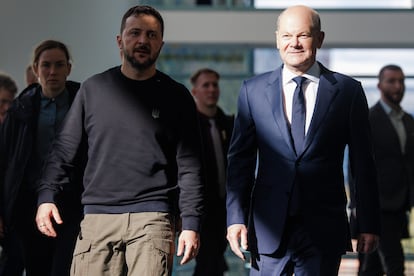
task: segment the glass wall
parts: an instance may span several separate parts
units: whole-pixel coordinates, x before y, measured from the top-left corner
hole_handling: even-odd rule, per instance
[[[221,95],[219,104],[227,113],[235,113],[238,90],[242,80],[252,76],[254,71],[254,67],[252,55],[253,51],[252,47],[245,47],[238,45],[166,45],[163,49],[158,62],[158,68],[174,77],[177,80],[185,84],[190,90],[190,84],[189,79],[192,73],[201,68],[208,67],[217,71],[221,76],[220,81]]]

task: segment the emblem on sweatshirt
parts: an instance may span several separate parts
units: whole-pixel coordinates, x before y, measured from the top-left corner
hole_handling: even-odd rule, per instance
[[[153,108],[152,112],[152,116],[154,119],[158,119],[160,115],[160,110],[156,108]]]

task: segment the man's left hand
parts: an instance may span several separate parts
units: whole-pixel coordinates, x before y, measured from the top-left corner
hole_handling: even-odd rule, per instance
[[[200,242],[199,233],[196,232],[191,230],[183,230],[180,235],[178,241],[177,256],[181,256],[184,252],[184,255],[180,263],[182,265],[188,262],[192,259],[195,258],[198,253],[198,251],[200,247]]]

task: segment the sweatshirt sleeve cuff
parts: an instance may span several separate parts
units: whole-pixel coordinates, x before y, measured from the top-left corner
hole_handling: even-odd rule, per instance
[[[200,232],[200,217],[190,216],[188,217],[183,217],[182,220],[182,230],[191,230],[196,232]]]
[[[50,191],[42,190],[38,192],[38,199],[37,204],[38,206],[43,203],[55,203],[56,205],[55,194]]]

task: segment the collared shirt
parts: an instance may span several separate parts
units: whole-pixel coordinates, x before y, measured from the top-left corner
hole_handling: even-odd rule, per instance
[[[50,147],[61,124],[70,106],[69,97],[69,93],[66,89],[55,98],[47,98],[41,92],[39,115],[37,121],[37,128],[35,142],[28,171],[28,178],[29,184],[32,188],[40,176],[43,164],[48,154]]]
[[[65,116],[69,108],[69,94],[66,89],[55,98],[47,98],[42,93],[41,98],[41,102],[38,120],[37,137],[37,147],[40,159],[43,161],[46,157],[50,146],[55,137],[55,135]]]
[[[405,153],[406,135],[406,133],[404,125],[402,119],[404,115],[404,111],[402,109],[398,110],[396,110],[391,107],[385,102],[381,99],[380,98],[380,103],[385,112],[388,116],[390,120],[396,131],[397,135],[399,139],[401,150],[402,153]]]
[[[320,69],[319,65],[315,62],[312,66],[306,73],[302,75],[308,79],[302,86],[304,94],[306,105],[306,111],[305,134],[306,134],[309,128],[312,117],[314,111],[317,94],[318,87],[319,85]],[[284,101],[286,115],[289,122],[291,123],[292,111],[293,95],[296,87],[296,83],[292,79],[298,76],[291,72],[284,66],[282,72],[282,78],[283,90],[285,102]]]

